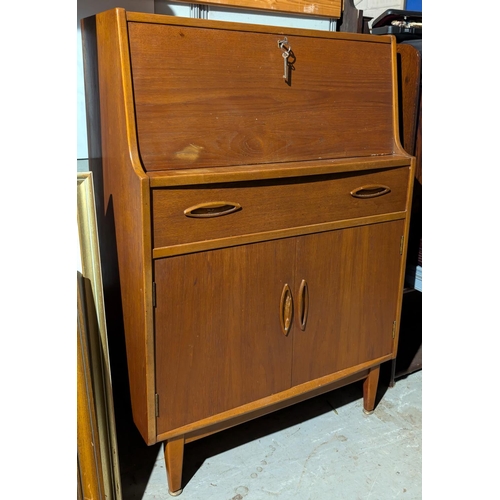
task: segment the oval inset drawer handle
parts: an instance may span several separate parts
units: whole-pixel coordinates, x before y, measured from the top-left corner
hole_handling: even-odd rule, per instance
[[[300,286],[299,291],[299,324],[302,331],[305,331],[306,324],[308,315],[309,303],[309,295],[308,288],[306,280],[303,279]]]
[[[202,203],[186,209],[184,213],[187,217],[200,218],[210,218],[222,216],[227,215],[236,211],[240,210],[242,208],[240,204],[232,202],[220,201],[210,202]]]
[[[372,198],[384,195],[391,192],[391,190],[388,186],[380,185],[368,185],[357,188],[350,192],[351,196],[358,198]]]
[[[280,321],[283,334],[286,336],[288,335],[291,325],[293,313],[293,301],[291,291],[289,285],[285,284],[281,294],[280,305]]]

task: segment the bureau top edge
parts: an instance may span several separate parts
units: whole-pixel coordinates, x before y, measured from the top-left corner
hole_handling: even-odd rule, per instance
[[[219,183],[224,182],[233,182],[298,177],[370,170],[379,170],[410,166],[413,157],[402,155],[383,155],[385,156],[313,161],[295,162],[291,163],[254,165],[250,168],[218,167],[194,169],[186,169],[149,172],[145,173],[151,188],[161,187]]]
[[[248,23],[201,19],[167,15],[163,14],[154,14],[138,12],[125,11],[127,22],[135,22],[157,24],[164,24],[191,27],[201,27],[221,30],[244,31],[259,33],[263,33],[311,37],[320,38],[330,38],[375,43],[389,44],[397,40],[393,35],[377,35],[326,31],[322,30],[276,26],[261,25]],[[117,10],[125,10],[118,7]]]

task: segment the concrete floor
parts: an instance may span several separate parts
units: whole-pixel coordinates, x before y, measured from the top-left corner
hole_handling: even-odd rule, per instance
[[[353,500],[364,499],[381,500],[396,499],[414,500],[422,498],[422,372],[419,371],[397,381],[392,389],[380,383],[376,410],[371,416],[365,415],[362,410],[362,389],[360,383],[348,386],[186,445],[184,460],[184,492],[177,498],[185,500],[262,500],[278,498],[282,500]],[[164,500],[175,498],[168,494],[162,445],[147,447],[136,431],[130,429],[125,440],[119,434],[119,445],[123,500]]]

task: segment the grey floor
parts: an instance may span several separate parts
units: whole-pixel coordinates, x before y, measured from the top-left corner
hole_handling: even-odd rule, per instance
[[[368,417],[362,410],[362,389],[360,382],[186,445],[184,461],[184,490],[178,498],[185,500],[262,500],[270,499],[293,500],[339,499],[346,500],[370,499],[374,500],[399,499],[422,499],[422,371],[397,380],[395,387],[379,387],[378,402],[374,413]],[[150,500],[173,499],[168,493],[162,447],[158,445],[146,447],[138,434],[131,430],[120,452],[123,500]]]

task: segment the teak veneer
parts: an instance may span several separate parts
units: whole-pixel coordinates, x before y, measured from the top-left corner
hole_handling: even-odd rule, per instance
[[[397,350],[414,161],[399,144],[397,119],[396,44],[392,37],[270,27],[126,12],[117,8],[83,20],[84,58],[88,113],[90,164],[95,174],[98,217],[105,294],[120,298],[126,345],[133,420],[148,445],[164,441],[169,490],[174,495],[182,490],[182,463],[185,443],[358,380],[364,380],[364,411],[374,410],[380,363],[393,359]]]

